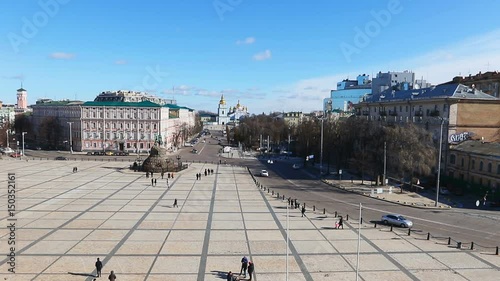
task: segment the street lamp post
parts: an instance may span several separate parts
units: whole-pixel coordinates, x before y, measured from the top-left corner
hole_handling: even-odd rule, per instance
[[[442,144],[443,131],[443,127],[445,120],[445,118],[441,118],[440,133],[439,147],[438,160],[437,180],[436,181],[436,194],[435,207],[439,206],[438,205],[440,186],[440,176],[441,164]]]
[[[71,155],[73,153],[72,144],[72,126],[73,122],[67,122],[69,125],[69,141],[70,151]]]
[[[25,156],[25,144],[24,137],[26,133],[27,135],[27,132],[22,132],[22,156]]]
[[[321,133],[320,150],[320,179],[322,175],[323,165],[323,132],[324,124],[323,126],[324,120],[324,116],[322,116],[321,121]]]

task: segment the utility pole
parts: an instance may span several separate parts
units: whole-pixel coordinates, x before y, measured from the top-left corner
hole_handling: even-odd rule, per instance
[[[72,141],[72,126],[73,122],[67,122],[69,125],[69,139],[70,153],[73,154]]]
[[[387,162],[387,157],[386,142],[384,142],[384,159],[383,176],[383,184],[381,185],[385,186],[386,184],[386,180],[387,176],[386,172]]]
[[[270,144],[270,137],[268,134],[267,143],[267,150],[269,154]]]
[[[321,119],[321,133],[320,150],[320,179],[322,175],[323,165],[323,130],[324,124],[323,126],[324,120],[324,115]]]
[[[436,194],[435,207],[438,207],[440,186],[440,177],[441,163],[442,145],[443,127],[445,120],[444,118],[441,119],[440,132],[439,150],[438,159],[438,169],[437,173],[436,190]]]
[[[25,154],[25,144],[24,137],[26,133],[27,135],[27,132],[22,132],[22,155],[24,158]]]

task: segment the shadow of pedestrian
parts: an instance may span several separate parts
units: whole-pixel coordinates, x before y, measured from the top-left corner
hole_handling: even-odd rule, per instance
[[[221,279],[226,280],[227,278],[228,271],[219,271],[213,270],[210,272],[218,278]]]
[[[68,272],[69,275],[79,276],[94,277],[98,277],[92,274],[84,273],[80,273]]]

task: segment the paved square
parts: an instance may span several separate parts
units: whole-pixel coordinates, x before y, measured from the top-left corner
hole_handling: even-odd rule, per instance
[[[93,280],[95,259],[100,258],[104,265],[102,281],[106,279],[110,271],[114,270],[119,280],[225,280],[226,271],[240,272],[240,259],[245,255],[255,263],[255,281],[284,280],[288,268],[289,280],[354,280],[357,262],[357,221],[346,221],[344,230],[333,229],[335,218],[308,210],[307,217],[301,218],[299,209],[290,209],[287,217],[286,203],[257,188],[246,168],[202,163],[192,164],[167,185],[165,180],[159,179],[157,187],[152,187],[144,174],[130,171],[126,162],[54,161],[25,161],[1,159],[0,182],[7,187],[7,173],[15,173],[16,194],[15,229],[15,274],[10,273],[8,259],[10,230],[5,227],[13,221],[7,215],[8,200],[6,187],[0,197],[1,218],[0,242],[3,258],[0,264],[0,280]],[[499,276],[500,257],[461,250],[371,227],[363,227],[361,233],[360,262],[359,267],[361,280],[493,280]],[[214,169],[214,174],[196,180],[195,174],[206,169]],[[72,173],[72,166],[78,166],[78,173]],[[286,245],[288,223],[290,243]],[[178,200],[178,208],[173,206],[174,199]]]

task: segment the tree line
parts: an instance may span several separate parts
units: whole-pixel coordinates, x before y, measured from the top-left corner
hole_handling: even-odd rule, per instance
[[[378,184],[383,183],[384,165],[384,151],[386,151],[386,174],[393,178],[410,180],[411,186],[417,179],[431,175],[436,170],[437,158],[437,143],[428,131],[411,123],[397,124],[385,124],[380,122],[368,120],[354,116],[342,119],[326,118],[307,118],[295,126],[286,124],[285,120],[276,114],[267,115],[262,114],[249,117],[241,121],[239,125],[233,129],[231,137],[236,144],[240,143],[245,148],[257,149],[261,145],[260,138],[267,139],[268,135],[273,148],[290,149],[295,155],[304,159],[304,164],[319,163],[321,156],[321,129],[323,125],[323,165],[328,171],[332,170],[347,169],[360,175],[362,179],[369,178],[374,180]],[[305,160],[308,155],[314,155],[313,159]]]

